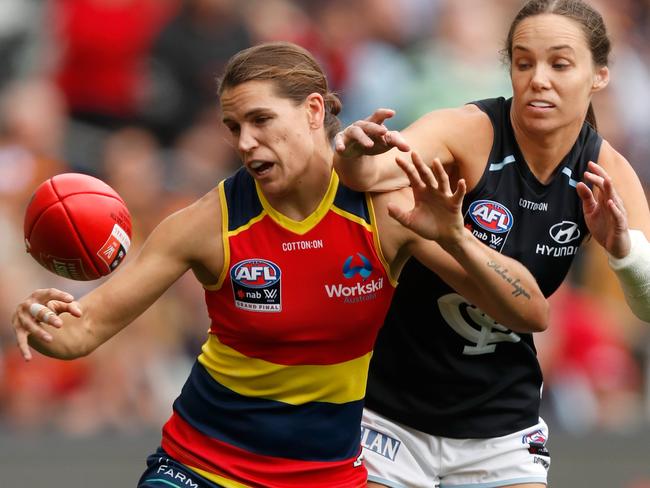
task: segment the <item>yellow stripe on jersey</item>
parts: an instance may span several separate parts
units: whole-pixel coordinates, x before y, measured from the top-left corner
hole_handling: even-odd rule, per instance
[[[373,351],[355,359],[330,365],[285,365],[272,363],[261,359],[247,357],[234,349],[220,342],[214,334],[210,334],[198,359],[212,377],[220,384],[243,396],[265,398],[295,405],[300,405],[315,401],[339,404],[364,399],[369,364]]]
[[[392,275],[391,272],[390,266],[384,256],[381,246],[381,240],[378,233],[376,217],[373,203],[370,194],[366,192],[366,200],[369,211],[374,244],[379,258],[383,266],[392,286],[397,288],[398,282],[397,278]]]
[[[334,200],[336,195],[339,180],[336,172],[332,171],[328,189],[325,195],[318,206],[315,211],[302,221],[296,221],[287,217],[276,210],[271,206],[261,191],[257,182],[255,182],[257,193],[261,203],[267,214],[282,227],[299,235],[303,235],[312,229],[328,212],[332,206]]]
[[[230,258],[230,250],[228,238],[228,210],[225,192],[224,181],[221,181],[218,186],[218,190],[221,210],[221,224],[223,253],[223,265],[217,283],[213,285],[203,285],[204,289],[216,291],[220,289],[228,273]]]
[[[371,232],[373,230],[371,225],[363,219],[363,218],[346,211],[336,206],[332,206],[331,210],[335,213],[364,227],[367,231]]]
[[[251,219],[245,224],[232,231],[228,231],[226,228],[226,233],[223,235],[227,235],[229,237],[235,236],[238,234],[247,230],[266,216],[266,212],[262,212],[255,217]]]
[[[185,465],[193,471],[199,474],[205,478],[226,488],[251,488],[250,485],[245,485],[240,483],[209,472],[192,466]]]

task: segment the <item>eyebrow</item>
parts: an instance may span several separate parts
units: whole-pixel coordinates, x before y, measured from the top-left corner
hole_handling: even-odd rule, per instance
[[[248,111],[244,114],[244,119],[248,119],[260,114],[267,114],[271,112],[271,110],[267,108],[260,107],[256,107]],[[233,120],[225,116],[222,120],[223,123],[234,122]]]
[[[552,46],[547,50],[550,51],[558,51],[566,49],[573,51],[574,51],[573,47],[567,44],[563,44],[563,45]],[[513,46],[513,52],[516,50],[522,50],[520,51],[530,52],[531,50],[524,46],[520,45],[517,45]]]

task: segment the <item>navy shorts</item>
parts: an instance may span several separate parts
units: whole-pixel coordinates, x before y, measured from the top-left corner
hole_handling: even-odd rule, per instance
[[[147,458],[147,468],[141,477],[136,488],[223,488],[194,472],[170,457],[162,448],[158,448],[158,450]]]

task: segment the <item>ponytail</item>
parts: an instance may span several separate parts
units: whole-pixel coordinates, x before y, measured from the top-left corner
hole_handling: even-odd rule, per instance
[[[590,101],[589,105],[585,120],[596,132],[598,130],[596,118],[592,103]]]

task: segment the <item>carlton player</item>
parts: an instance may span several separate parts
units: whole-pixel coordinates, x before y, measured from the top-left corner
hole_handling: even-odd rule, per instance
[[[590,98],[609,83],[608,59],[610,45],[601,15],[579,0],[531,0],[523,7],[511,25],[506,44],[513,90],[512,99],[499,98],[475,102],[461,108],[434,111],[422,117],[402,133],[388,132],[381,122],[394,113],[384,109],[349,127],[337,137],[338,161],[334,161],[344,182],[358,189],[395,189],[409,183],[393,164],[397,149],[416,149],[426,162],[439,157],[451,174],[464,178],[469,190],[463,205],[465,226],[478,241],[527,265],[547,297],[561,284],[582,242],[589,234],[608,252],[610,264],[620,280],[630,307],[640,319],[650,321],[650,214],[640,181],[627,161],[598,135]],[[466,297],[453,290],[414,259],[405,266],[386,324],[380,333],[370,370],[362,436],[372,486],[409,487],[544,487],[551,458],[546,448],[547,426],[539,416],[542,378],[531,333],[540,330],[533,323],[523,327],[505,324]]]

